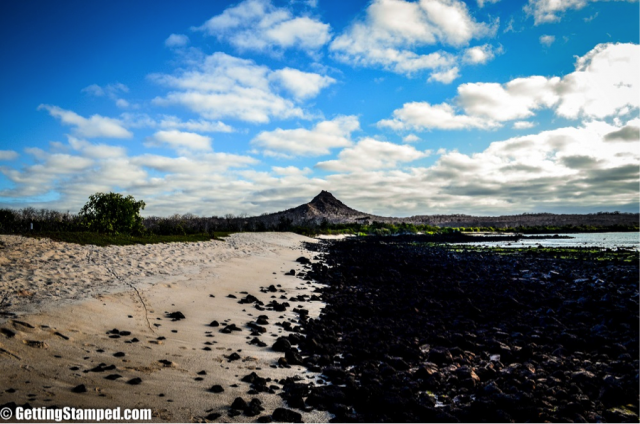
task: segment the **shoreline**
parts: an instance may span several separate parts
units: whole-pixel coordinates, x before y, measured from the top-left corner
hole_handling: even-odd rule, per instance
[[[16,257],[9,267],[11,278],[3,283],[18,282],[32,291],[39,282],[51,296],[27,297],[11,306],[14,317],[5,316],[0,324],[0,405],[7,406],[105,408],[152,408],[154,422],[230,421],[243,422],[272,414],[278,408],[290,409],[276,393],[281,391],[287,379],[298,376],[304,382],[319,384],[318,374],[298,365],[277,365],[282,354],[270,348],[278,338],[286,334],[283,325],[298,326],[301,316],[292,309],[303,307],[312,318],[318,316],[324,303],[310,298],[318,285],[286,274],[292,269],[299,271],[305,266],[295,261],[301,256],[312,260],[313,254],[301,248],[301,242],[316,242],[294,233],[235,234],[223,242],[165,245],[129,246],[122,248],[97,248],[50,243],[22,247],[8,243],[9,251],[22,255],[29,249],[38,252],[38,263]],[[240,380],[252,372],[269,380],[267,391],[251,391],[251,385]],[[236,397],[260,400],[263,410],[237,410],[230,407]],[[39,270],[68,269],[65,281],[38,281]],[[325,412],[314,410],[309,412],[299,411],[305,421],[327,421],[331,417]],[[265,304],[259,311],[252,303],[242,303],[250,294]],[[280,312],[267,304],[274,300],[291,305]],[[86,256],[105,270],[98,271],[90,266]],[[86,254],[83,262],[76,261],[83,250]],[[103,277],[84,285],[85,279]],[[46,264],[43,256],[53,251]],[[84,393],[73,392],[82,385]],[[57,289],[58,300],[51,300]],[[73,275],[73,265],[80,267]],[[28,300],[40,301],[29,305]]]
[[[638,264],[596,260],[587,255],[570,259],[524,255],[499,255],[488,252],[461,252],[439,247],[417,245],[406,240],[360,238],[329,244],[324,254],[325,262],[313,264],[312,277],[326,284],[322,296],[327,303],[320,320],[309,321],[305,328],[307,339],[320,340],[321,344],[307,343],[301,349],[306,356],[324,352],[337,359],[323,371],[334,384],[332,391],[320,388],[311,391],[324,393],[324,406],[335,415],[338,422],[546,422],[638,422]]]

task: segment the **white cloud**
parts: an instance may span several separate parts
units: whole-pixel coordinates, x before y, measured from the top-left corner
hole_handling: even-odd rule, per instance
[[[540,43],[548,47],[552,45],[555,41],[555,36],[551,35],[543,35],[539,37],[539,39]]]
[[[176,129],[183,129],[191,131],[206,132],[219,132],[228,133],[233,132],[233,128],[230,126],[220,121],[215,121],[215,122],[203,120],[194,120],[182,121],[178,118],[174,116],[170,116],[164,115],[158,123],[159,128]]]
[[[243,50],[255,50],[259,51],[290,48],[296,48],[309,51],[315,51],[328,42],[331,38],[329,25],[309,16],[293,16],[291,9],[274,7],[269,0],[245,0],[237,5],[226,9],[222,14],[213,17],[196,29],[223,40],[227,41],[237,48]]]
[[[214,132],[223,132],[227,133],[234,132],[234,128],[221,121],[211,121],[203,119],[195,120],[191,119],[184,121],[173,115],[158,115],[155,119],[144,113],[122,113],[120,117],[125,126],[129,128],[150,128],[173,129],[179,129],[188,131],[209,133]]]
[[[295,97],[301,99],[316,97],[322,89],[336,82],[333,78],[313,73],[309,73],[290,68],[285,68],[273,72],[269,75],[271,80],[278,83]]]
[[[165,41],[165,46],[170,47],[181,47],[186,46],[189,42],[189,37],[183,34],[171,34]]]
[[[192,64],[190,68],[182,71],[177,75],[156,74],[149,77],[155,81],[178,90],[168,93],[164,98],[160,97],[155,98],[153,103],[161,105],[180,104],[200,114],[206,119],[233,118],[254,123],[267,123],[273,118],[306,118],[307,114],[299,107],[294,100],[299,100],[299,96],[306,98],[316,95],[324,87],[334,80],[317,74],[300,72],[289,68],[279,71],[273,71],[250,60],[237,58],[218,51]],[[293,101],[280,95],[271,84],[276,81],[277,85],[284,84],[287,90],[296,94]],[[300,86],[301,80],[309,84],[305,87]]]
[[[475,65],[480,64],[484,64],[491,60],[495,57],[495,53],[491,45],[485,44],[486,45],[472,47],[465,50],[463,57],[463,62],[467,64]]]
[[[209,137],[190,132],[183,132],[176,130],[168,130],[166,131],[158,131],[153,136],[148,138],[145,143],[145,146],[151,146],[162,147],[163,145],[167,145],[171,148],[180,152],[205,151],[210,151],[212,139]]]
[[[482,152],[464,154],[454,151],[440,151],[441,156],[432,166],[418,166],[413,162],[427,156],[430,152],[371,139],[364,139],[342,151],[337,160],[322,162],[316,166],[333,173],[323,178],[315,177],[309,169],[290,166],[272,167],[270,173],[246,169],[258,162],[252,157],[222,153],[204,153],[189,157],[173,158],[159,155],[121,156],[122,151],[99,155],[90,152],[94,145],[82,140],[69,143],[77,148],[78,155],[46,152],[40,149],[26,149],[36,160],[36,164],[19,169],[0,165],[0,171],[16,188],[0,190],[0,197],[14,197],[13,207],[30,206],[77,211],[92,193],[117,189],[147,202],[146,214],[167,215],[190,212],[206,216],[245,212],[256,214],[286,209],[308,201],[322,189],[331,191],[350,206],[362,211],[392,216],[420,214],[457,213],[498,215],[537,211],[557,211],[562,208],[589,208],[588,211],[637,209],[640,155],[638,150],[640,118],[612,123],[594,120],[584,124],[495,142]],[[49,202],[24,202],[25,197],[45,194],[51,192],[60,193],[60,199]]]
[[[17,152],[10,150],[0,150],[0,160],[12,160],[18,157],[19,156]]]
[[[114,146],[103,144],[92,144],[85,140],[78,139],[72,136],[68,136],[69,145],[75,150],[81,152],[84,157],[92,159],[99,159],[118,158],[126,156],[126,149],[120,146]]]
[[[422,140],[417,136],[414,134],[408,134],[407,136],[403,137],[403,142],[408,143],[412,143],[417,142]]]
[[[128,108],[130,105],[128,101],[124,99],[117,99],[116,102],[116,106],[118,106],[120,108]]]
[[[560,78],[550,78],[535,76],[515,79],[503,85],[495,83],[473,83],[463,84],[458,87],[459,102],[467,114],[499,121],[527,118],[534,114],[533,110],[538,109],[544,106],[551,107],[559,100],[555,88],[560,83]]]
[[[445,84],[449,84],[459,77],[459,70],[456,66],[445,71],[437,72],[433,72],[428,79],[429,82],[433,81],[437,81]]]
[[[529,129],[535,127],[536,124],[534,122],[526,121],[515,121],[513,125],[513,129]]]
[[[564,12],[571,9],[580,9],[593,2],[601,1],[603,0],[529,0],[527,5],[524,8],[526,13],[534,17],[535,26],[544,23],[559,22]],[[626,1],[633,2],[638,0],[604,0],[607,1]]]
[[[434,51],[427,54],[416,53],[416,49],[439,44],[458,48],[464,46],[474,39],[494,35],[497,25],[477,22],[471,17],[465,4],[458,0],[423,0],[419,2],[410,2],[402,0],[374,0],[367,9],[365,18],[355,22],[342,34],[332,41],[330,48],[338,60],[355,65],[366,66],[379,66],[397,73],[408,74],[427,69],[442,73],[455,66],[456,60],[453,55],[444,51]]]
[[[312,170],[307,167],[301,169],[294,166],[282,167],[272,166],[272,170],[275,174],[285,176],[299,176],[311,174]]]
[[[409,103],[405,103],[401,109],[398,109],[393,112],[393,119],[389,120],[381,120],[376,125],[381,128],[389,128],[397,131],[408,130],[420,130],[437,129],[455,130],[476,128],[481,129],[490,129],[500,125],[494,121],[477,117],[457,114],[452,106],[445,103],[437,105],[432,105],[427,102],[413,102]]]
[[[375,170],[387,168],[394,168],[400,163],[411,162],[430,155],[430,151],[419,151],[412,146],[404,145],[398,145],[390,142],[380,141],[370,138],[364,138],[358,142],[355,146],[343,149],[339,154],[337,160],[333,160],[321,162],[316,165],[317,168],[329,171],[346,172],[351,172],[361,170]]]
[[[265,150],[265,154],[275,156],[316,156],[329,154],[331,148],[346,147],[352,144],[350,137],[351,133],[359,129],[359,123],[356,116],[341,116],[329,121],[324,121],[317,124],[310,130],[301,128],[290,130],[277,129],[273,131],[266,131],[259,133],[250,143]]]
[[[65,110],[56,106],[47,105],[43,105],[38,106],[38,110],[44,109],[48,111],[50,115],[59,119],[64,124],[74,126],[73,130],[74,134],[80,137],[91,138],[103,137],[108,138],[132,138],[132,133],[122,126],[122,122],[116,119],[105,117],[95,114],[89,118],[85,118],[72,111]]]
[[[426,102],[407,103],[393,112],[393,119],[379,121],[378,126],[396,130],[452,129],[476,128],[489,129],[501,126],[501,122],[526,119],[534,116],[537,111],[544,108],[552,108],[556,115],[570,119],[584,118],[591,119],[625,115],[640,107],[640,100],[637,95],[640,85],[640,46],[632,44],[601,44],[576,61],[576,71],[562,77],[552,77],[534,76],[515,79],[504,84],[492,83],[466,83],[458,87],[458,96],[454,101],[465,113],[459,115],[451,104],[430,105]]]
[[[564,77],[559,88],[560,101],[555,112],[560,116],[571,118],[582,116],[590,118],[600,118],[627,113],[630,109],[636,109],[640,107],[640,99],[637,94],[640,89],[640,46],[633,44],[615,44],[610,43],[599,45],[576,61],[576,71]]]
[[[170,157],[158,155],[146,154],[134,157],[130,160],[132,164],[146,167],[162,172],[202,177],[224,171],[230,168],[244,167],[250,165],[254,165],[259,162],[251,157],[225,153],[214,152],[200,154],[195,157]]]

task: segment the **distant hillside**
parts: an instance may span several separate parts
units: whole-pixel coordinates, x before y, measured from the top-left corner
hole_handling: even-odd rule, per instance
[[[336,198],[330,192],[322,191],[308,203],[283,211],[257,217],[241,218],[236,218],[246,223],[257,224],[270,228],[284,222],[296,225],[304,225],[319,224],[325,220],[331,224],[344,223],[370,223],[374,222],[424,224],[443,227],[491,227],[544,226],[586,225],[599,226],[626,225],[638,225],[640,218],[640,214],[624,213],[568,214],[553,214],[547,213],[512,215],[492,217],[463,215],[422,215],[403,218],[377,216],[352,209]]]

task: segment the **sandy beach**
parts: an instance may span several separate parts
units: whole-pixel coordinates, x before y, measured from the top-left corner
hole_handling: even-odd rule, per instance
[[[295,326],[299,319],[293,308],[305,308],[312,318],[318,316],[323,305],[318,301],[309,301],[315,284],[284,273],[304,267],[295,260],[301,256],[313,259],[314,253],[304,249],[301,242],[314,240],[288,233],[246,233],[232,235],[223,241],[106,247],[84,246],[13,236],[0,236],[0,316],[0,405],[12,403],[34,407],[127,408],[151,408],[154,421],[195,422],[206,420],[238,422],[255,421],[259,416],[228,416],[229,407],[236,397],[261,399],[263,410],[259,415],[269,415],[278,407],[287,407],[279,396],[267,393],[247,394],[251,387],[240,379],[252,372],[273,380],[268,383],[278,392],[280,379],[298,376],[305,382],[316,382],[319,376],[300,366],[281,367],[277,365],[282,353],[270,349],[277,337],[288,334],[277,323],[288,321]],[[252,304],[238,303],[249,293],[266,304],[273,300],[291,303],[287,311],[259,310]],[[326,421],[331,418],[325,411],[302,412],[304,421]],[[266,332],[258,334],[246,325],[261,316]],[[221,332],[229,324],[235,324],[241,331]],[[213,393],[210,388],[220,385],[223,392]],[[306,294],[305,301],[289,299]],[[267,346],[255,345],[255,336]],[[210,326],[216,320],[220,326]]]

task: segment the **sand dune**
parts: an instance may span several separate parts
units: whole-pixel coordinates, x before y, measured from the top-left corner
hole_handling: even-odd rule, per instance
[[[200,421],[213,412],[222,414],[218,421],[255,421],[256,417],[227,417],[229,406],[236,397],[261,399],[267,416],[276,408],[285,406],[279,396],[266,393],[248,395],[249,385],[239,379],[252,372],[276,380],[298,374],[306,382],[316,381],[318,376],[301,367],[273,368],[282,354],[269,348],[279,335],[288,334],[275,323],[289,320],[296,323],[298,316],[290,310],[301,305],[314,317],[320,313],[321,302],[292,302],[287,312],[259,311],[252,305],[237,303],[248,292],[264,302],[303,294],[310,295],[315,285],[284,273],[302,266],[294,261],[300,256],[313,257],[312,253],[301,248],[301,241],[313,241],[293,234],[273,233],[234,234],[224,241],[102,248],[9,236],[0,236],[5,245],[0,251],[0,312],[17,314],[0,318],[0,405],[9,402],[34,406],[68,406],[90,408],[152,408],[155,421]],[[248,344],[254,337],[246,324],[260,315],[268,316],[267,332],[258,337],[267,347]],[[325,421],[330,418],[325,412],[304,413],[304,421]],[[242,330],[227,334],[219,332],[224,325],[233,323]],[[181,311],[186,318],[174,321],[166,314]],[[225,392],[213,394],[208,390],[214,385],[221,385]],[[260,290],[272,285],[281,285],[275,293]],[[78,385],[84,385],[88,392],[73,393]],[[215,319],[221,327],[208,326]],[[230,361],[236,352],[241,359]]]

